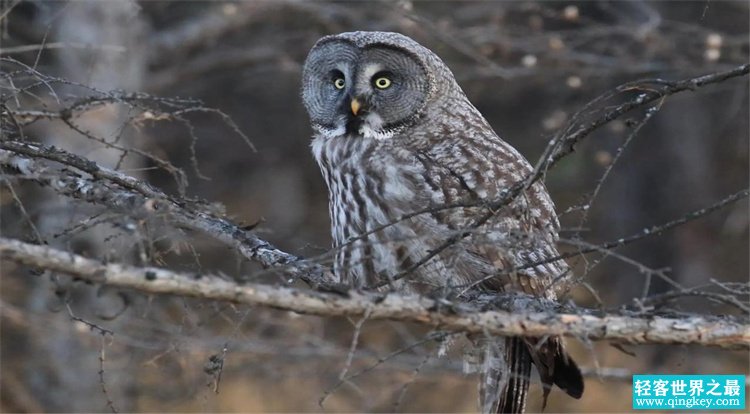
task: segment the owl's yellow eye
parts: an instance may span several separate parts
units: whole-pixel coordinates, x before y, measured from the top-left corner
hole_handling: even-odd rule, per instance
[[[374,80],[374,84],[377,88],[381,89],[385,89],[391,86],[391,80],[387,77],[382,76],[384,77],[378,77],[378,78]]]
[[[343,89],[345,86],[345,80],[342,78],[336,78],[334,81],[334,85],[336,89]]]

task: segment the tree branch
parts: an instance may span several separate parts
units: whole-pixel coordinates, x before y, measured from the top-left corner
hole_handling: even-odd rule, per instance
[[[208,212],[190,208],[198,203],[189,203],[177,197],[169,196],[152,186],[120,172],[103,167],[91,161],[58,148],[25,142],[0,140],[0,148],[21,155],[29,166],[35,166],[37,159],[45,159],[59,163],[91,175],[94,179],[88,179],[69,172],[62,171],[52,179],[47,179],[37,176],[32,178],[67,196],[102,205],[129,215],[150,216],[161,216],[181,227],[201,232],[232,248],[248,259],[261,264],[265,268],[276,268],[315,287],[328,285],[334,282],[332,274],[323,267],[278,249],[270,243],[257,237],[252,233],[225,219]],[[42,166],[26,168],[31,171],[42,171]],[[1,153],[0,162],[4,161]]]
[[[571,132],[577,120],[575,116],[570,122],[569,127],[565,129],[565,133],[552,139],[544,154],[535,169],[535,176],[547,170],[561,159],[573,152],[577,144],[594,131],[636,108],[644,107],[653,102],[684,91],[693,91],[704,86],[722,82],[732,78],[749,75],[750,71],[750,64],[745,64],[727,71],[713,73],[679,81],[668,81],[660,79],[646,79],[627,83],[618,87],[615,92],[638,91],[643,92],[635,97],[601,115],[587,125],[579,126],[575,131]],[[609,93],[600,98],[610,98]],[[592,103],[600,101],[595,99]]]
[[[533,308],[529,311],[486,310],[464,303],[456,303],[412,295],[363,293],[351,291],[343,295],[323,293],[280,286],[257,284],[240,285],[212,275],[192,276],[156,267],[137,267],[121,264],[105,263],[53,248],[25,243],[17,240],[0,238],[0,257],[21,264],[69,274],[85,280],[110,286],[133,289],[146,293],[178,295],[281,309],[309,315],[363,317],[413,322],[448,331],[484,334],[543,337],[561,335],[589,340],[610,340],[633,344],[693,344],[734,349],[750,349],[750,325],[744,320],[725,317],[688,316],[679,318],[654,315],[639,317],[619,315],[595,315],[588,312],[558,314]]]

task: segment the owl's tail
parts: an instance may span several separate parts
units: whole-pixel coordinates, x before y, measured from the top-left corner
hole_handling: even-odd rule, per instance
[[[528,339],[511,337],[504,339],[504,343],[488,343],[484,351],[482,378],[480,385],[480,402],[483,413],[521,413],[525,412],[532,363],[537,366],[543,386],[543,409],[546,404],[547,398],[552,386],[556,385],[573,398],[580,398],[583,392],[583,379],[578,367],[565,351],[560,338],[550,338],[540,345],[533,339]]]
[[[509,377],[505,389],[501,391],[499,404],[496,412],[501,413],[521,413],[525,412],[526,403],[530,380],[532,359],[522,338],[508,338],[506,341],[506,353],[508,364]]]
[[[482,365],[482,377],[480,383],[480,405],[482,413],[523,413],[525,409],[528,391],[532,360],[525,343],[522,338],[507,338],[498,340],[503,342],[489,343],[485,345]]]

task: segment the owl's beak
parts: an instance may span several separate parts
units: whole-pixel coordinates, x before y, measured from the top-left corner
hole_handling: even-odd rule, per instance
[[[357,116],[361,108],[361,104],[357,98],[352,98],[350,105],[353,116]]]

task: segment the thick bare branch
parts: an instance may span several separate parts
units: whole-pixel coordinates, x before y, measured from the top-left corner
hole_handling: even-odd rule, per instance
[[[70,274],[85,280],[116,287],[134,289],[147,293],[180,295],[282,309],[309,315],[362,317],[408,321],[426,325],[442,330],[459,332],[542,337],[562,335],[590,340],[609,340],[634,344],[692,344],[737,349],[750,349],[750,325],[745,321],[697,316],[679,318],[658,316],[638,317],[615,315],[595,315],[582,312],[562,314],[534,309],[528,312],[493,310],[481,310],[463,303],[454,303],[420,296],[393,294],[370,294],[351,291],[343,295],[323,293],[280,286],[257,284],[242,285],[209,275],[192,276],[156,267],[137,267],[113,263],[107,264],[53,248],[25,243],[17,240],[0,238],[0,257],[25,265]]]

